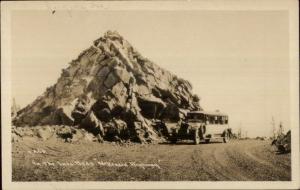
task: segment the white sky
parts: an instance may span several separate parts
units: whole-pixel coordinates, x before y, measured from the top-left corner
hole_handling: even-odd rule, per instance
[[[54,15],[50,11],[14,11],[12,17],[12,95],[22,107],[32,102],[35,98],[43,93],[47,87],[55,83],[61,73],[61,69],[67,67],[69,62],[77,57],[80,52],[92,45],[92,42],[108,30],[116,30],[136,48],[144,56],[166,69],[191,82],[194,88],[193,92],[201,97],[201,105],[207,110],[213,110],[218,109],[229,114],[230,124],[235,130],[242,122],[242,129],[248,132],[248,136],[265,135],[270,135],[271,129],[271,117],[274,116],[276,122],[282,121],[285,128],[290,128],[289,123],[289,49],[288,12],[282,11],[56,11]]]

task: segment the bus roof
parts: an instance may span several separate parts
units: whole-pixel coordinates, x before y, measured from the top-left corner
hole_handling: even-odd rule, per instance
[[[192,111],[187,113],[197,113],[207,115],[222,116],[229,116],[227,114],[220,112],[218,112],[214,111],[216,112],[210,111]]]

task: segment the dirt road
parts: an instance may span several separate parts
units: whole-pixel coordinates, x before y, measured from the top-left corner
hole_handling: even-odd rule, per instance
[[[33,181],[42,180],[69,181],[76,180],[87,181],[106,181],[110,180],[139,181],[172,181],[176,180],[191,181],[197,180],[204,181],[286,181],[291,179],[291,165],[290,154],[276,154],[269,141],[250,140],[232,141],[226,144],[222,143],[215,143],[195,145],[188,143],[179,143],[175,145],[166,144],[150,145],[143,145],[135,144],[123,146],[109,143],[102,144],[89,142],[90,143],[73,144],[54,141],[39,141],[36,139],[28,139],[13,144],[13,181]]]

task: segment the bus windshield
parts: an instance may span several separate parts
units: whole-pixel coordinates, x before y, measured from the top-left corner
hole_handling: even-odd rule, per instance
[[[190,120],[203,120],[204,119],[204,115],[200,113],[188,113],[187,115],[187,119]]]

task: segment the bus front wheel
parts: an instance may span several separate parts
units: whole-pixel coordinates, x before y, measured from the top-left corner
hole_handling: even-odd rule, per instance
[[[194,144],[197,145],[201,142],[200,141],[199,131],[197,128],[194,133]]]

